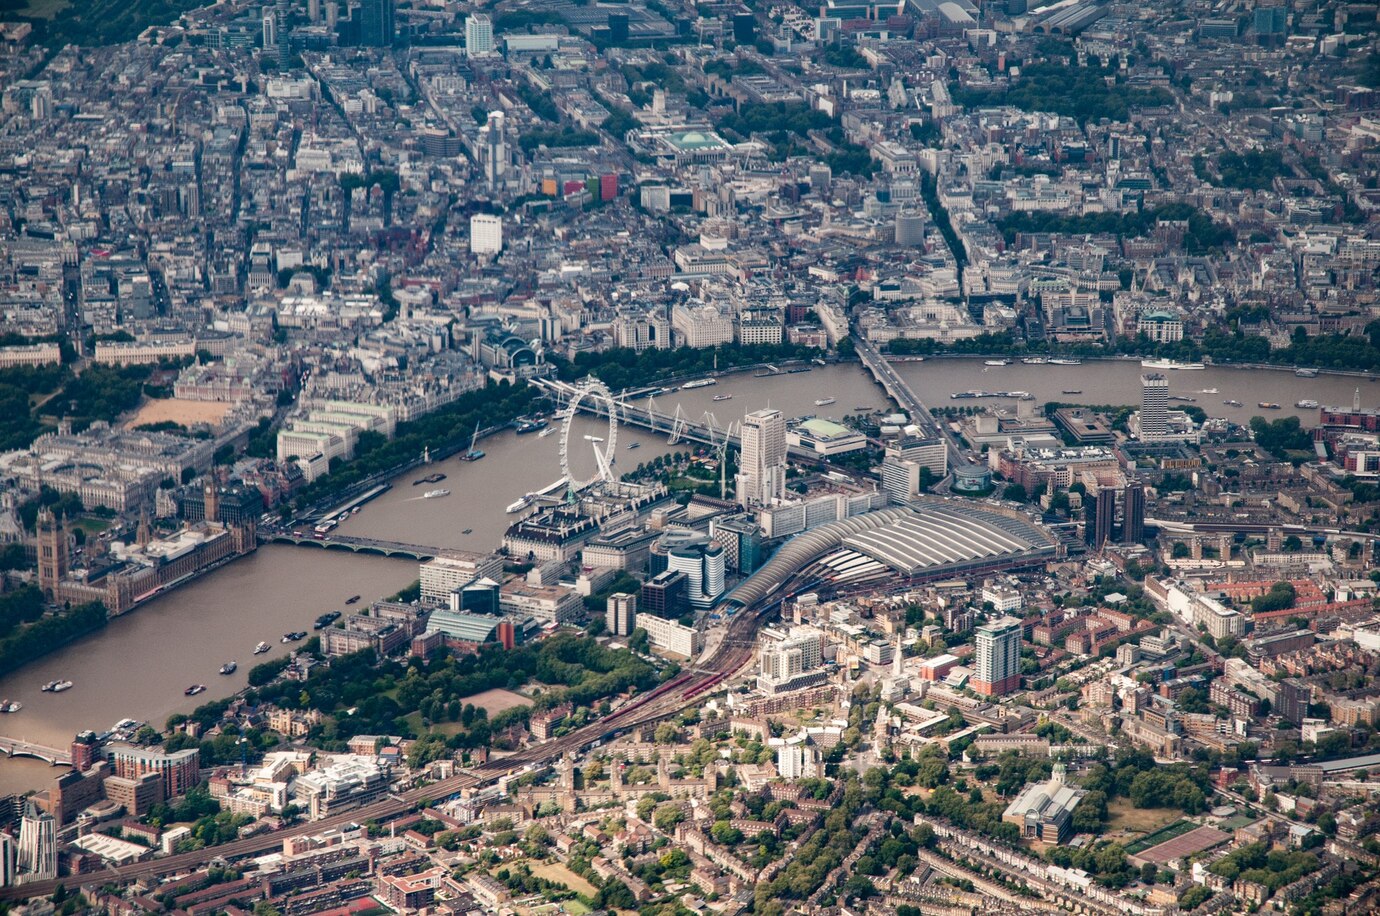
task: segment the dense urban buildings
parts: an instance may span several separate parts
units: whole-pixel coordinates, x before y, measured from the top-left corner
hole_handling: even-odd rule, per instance
[[[1380,909],[1380,406],[1380,29],[1374,4],[1267,0],[1254,4],[908,0],[904,5],[241,0],[217,4],[12,1],[0,13],[0,754],[0,905],[21,914],[608,913],[1054,912],[1139,916],[1268,911],[1308,916]]]

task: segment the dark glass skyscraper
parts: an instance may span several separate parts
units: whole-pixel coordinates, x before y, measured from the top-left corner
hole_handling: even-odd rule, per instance
[[[393,44],[395,33],[395,0],[363,0],[357,14],[360,19],[359,41],[361,45],[375,47],[387,47]]]

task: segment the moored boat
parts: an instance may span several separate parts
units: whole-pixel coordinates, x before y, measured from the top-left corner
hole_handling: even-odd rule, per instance
[[[236,661],[232,660],[222,665],[219,670],[219,674],[226,676],[233,674],[237,670],[238,666]]]

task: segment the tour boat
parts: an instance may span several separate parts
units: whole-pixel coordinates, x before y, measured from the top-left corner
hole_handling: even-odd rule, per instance
[[[832,397],[827,397],[814,400],[815,406],[827,406],[835,403],[836,399]]]
[[[189,696],[195,696],[207,690],[206,685],[200,684],[196,684],[190,686],[184,690],[184,695]]]
[[[256,655],[267,653],[270,649],[270,645],[266,642],[260,641],[253,650],[253,654]]]
[[[1320,406],[1318,401],[1311,399],[1303,399],[1296,402],[1296,408],[1305,409],[1314,409]]]
[[[1215,394],[1219,393],[1219,389],[1215,387],[1211,388],[1203,389],[1199,393],[1208,394]]]
[[[44,692],[62,692],[67,690],[74,686],[72,681],[63,679],[51,681],[40,689]]]
[[[539,431],[547,427],[547,421],[540,419],[524,419],[517,422],[516,427],[516,432],[521,435]]]
[[[1052,358],[1047,361],[1052,365],[1067,366],[1078,366],[1082,364],[1082,360],[1071,358]]]
[[[424,498],[428,499],[441,498],[450,495],[451,490],[443,488],[428,491],[424,494]]]
[[[685,383],[681,387],[682,390],[692,390],[704,387],[712,386],[717,384],[717,379],[702,379]]]
[[[987,366],[1002,367],[1010,365],[1011,361],[1008,359],[993,359],[989,360],[985,360],[983,365]]]
[[[219,674],[227,676],[233,674],[238,668],[237,662],[232,660],[222,665],[219,670]]]
[[[530,503],[530,497],[523,496],[506,507],[506,512],[510,514],[519,512],[526,508]]]
[[[7,714],[16,713],[22,709],[22,704],[16,701],[6,699],[0,701],[0,713]]]
[[[716,402],[725,401],[732,399],[733,395],[731,394],[721,394],[713,396],[712,400]]]
[[[1297,368],[1295,371],[1295,376],[1303,378],[1314,378],[1318,376],[1319,370],[1315,368]]]
[[[538,434],[538,438],[544,438],[556,432],[556,427],[552,427],[548,426],[548,427],[544,429]]]
[[[1050,362],[1047,358],[1041,357],[1027,357],[1022,359],[1022,363],[1026,365],[1042,365]]]

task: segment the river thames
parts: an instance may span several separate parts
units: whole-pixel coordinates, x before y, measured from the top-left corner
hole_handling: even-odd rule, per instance
[[[0,695],[23,703],[22,712],[0,718],[0,734],[63,748],[80,729],[104,730],[126,716],[162,727],[168,716],[244,688],[248,668],[289,651],[278,639],[287,630],[310,630],[313,619],[359,593],[366,602],[394,593],[417,577],[416,562],[275,544],[235,562],[113,621],[105,628],[0,679]],[[512,518],[504,509],[512,501],[559,479],[559,433],[543,437],[505,432],[483,440],[484,460],[468,463],[453,459],[402,475],[388,491],[339,526],[340,533],[445,548],[495,550]],[[1142,367],[1135,361],[1093,361],[1077,366],[1023,365],[989,367],[980,359],[933,359],[901,365],[901,372],[928,406],[993,404],[993,400],[950,400],[950,393],[973,389],[1029,391],[1038,403],[1055,400],[1075,403],[1138,405]],[[832,417],[891,406],[881,390],[858,364],[845,364],[757,379],[750,371],[721,377],[716,385],[657,396],[656,410],[672,414],[678,404],[689,421],[703,423],[711,412],[721,428],[751,410],[772,406],[793,417],[809,414]],[[1167,371],[1172,395],[1190,398],[1210,415],[1244,422],[1254,415],[1302,417],[1306,425],[1317,421],[1317,410],[1293,407],[1301,399],[1349,405],[1358,386],[1363,407],[1380,404],[1380,385],[1346,376],[1296,377],[1291,370],[1212,369]],[[644,431],[626,427],[619,429],[615,468],[627,471],[661,454],[682,449]],[[0,758],[0,794],[44,788],[59,771],[34,760]],[[584,436],[607,437],[607,420],[578,417],[570,436],[571,469],[577,478],[594,477],[593,445]],[[446,474],[446,498],[426,499],[412,481],[432,471]],[[71,678],[76,687],[62,694],[40,693],[40,685],[58,678]],[[240,663],[235,676],[218,676],[218,667],[232,658]],[[208,692],[192,699],[182,694],[193,683],[207,684]],[[272,653],[254,658],[251,650],[260,639],[271,643]],[[1260,401],[1280,403],[1281,410],[1260,410]],[[1222,404],[1229,399],[1244,403],[1240,409]]]

